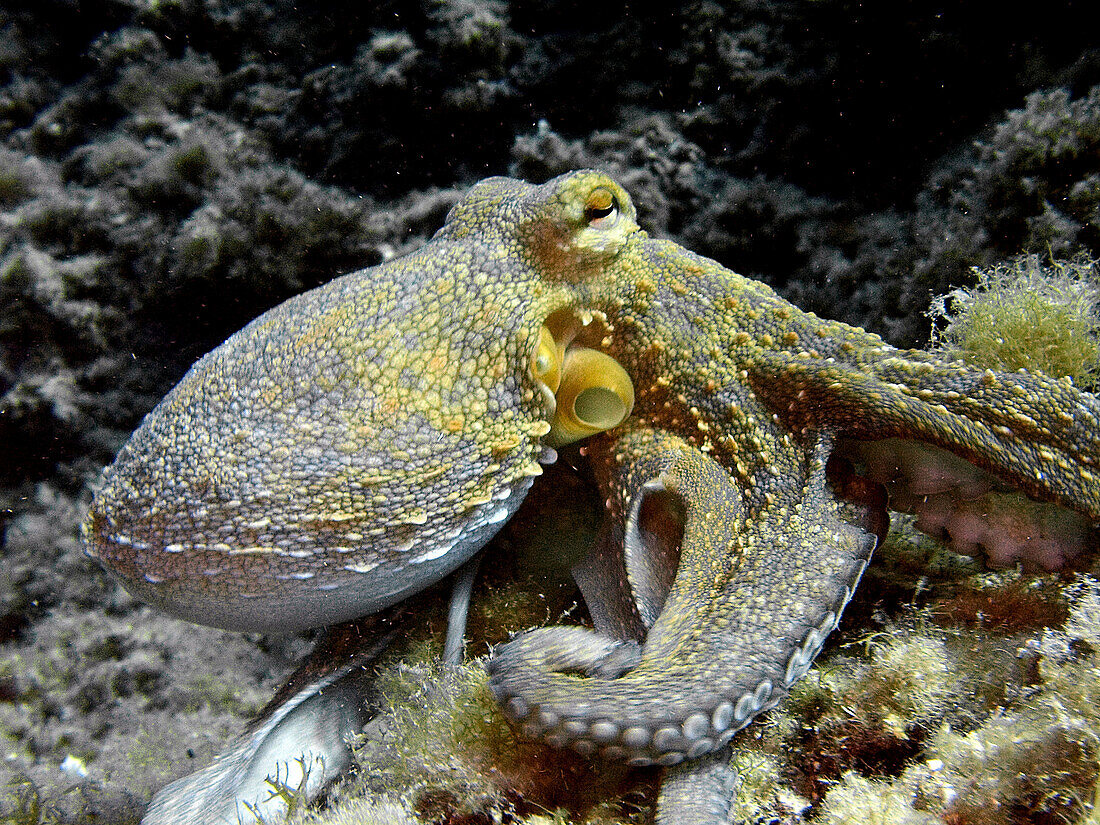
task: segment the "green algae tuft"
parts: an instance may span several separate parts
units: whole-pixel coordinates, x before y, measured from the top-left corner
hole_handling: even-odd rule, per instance
[[[973,268],[978,283],[971,289],[958,288],[934,301],[930,313],[934,323],[933,337],[937,349],[947,355],[996,370],[1011,371],[1020,369],[1037,370],[1057,378],[1068,376],[1081,386],[1095,388],[1100,370],[1100,272],[1096,261],[1089,259],[1043,262],[1037,255],[1024,255],[988,269]]]

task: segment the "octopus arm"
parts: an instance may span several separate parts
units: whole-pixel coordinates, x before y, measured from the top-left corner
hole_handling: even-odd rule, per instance
[[[832,446],[828,437],[814,437],[802,477],[782,479],[763,508],[754,508],[750,519],[741,489],[722,465],[672,434],[640,428],[602,442],[612,466],[607,490],[625,538],[626,553],[644,553],[649,539],[630,537],[646,527],[634,523],[648,496],[670,494],[680,501],[683,521],[679,564],[666,597],[641,646],[581,628],[547,628],[528,632],[500,648],[489,664],[490,686],[507,713],[526,735],[593,755],[637,764],[676,764],[722,747],[758,714],[774,706],[807,670],[836,624],[875,546],[876,536],[843,519],[826,480],[825,462]],[[625,564],[628,577],[645,566],[631,560]],[[641,596],[638,605],[644,615],[652,596]]]
[[[259,715],[210,765],[170,783],[155,794],[142,820],[142,825],[229,825],[246,821],[283,822],[288,813],[285,797],[273,791],[273,781],[297,790],[310,802],[352,764],[352,742],[365,722],[362,695],[374,663],[399,634],[408,630],[412,613],[402,605],[360,620],[330,627],[308,660],[286,682]]]
[[[843,438],[861,440],[904,439],[936,446],[995,476],[998,481],[1041,501],[1053,501],[1095,522],[1100,521],[1100,401],[1093,395],[1079,390],[1067,381],[1032,372],[998,373],[958,363],[936,362],[923,353],[904,352],[884,347],[882,357],[855,364],[829,359],[810,359],[783,352],[760,352],[748,370],[752,390],[794,431],[830,426]]]

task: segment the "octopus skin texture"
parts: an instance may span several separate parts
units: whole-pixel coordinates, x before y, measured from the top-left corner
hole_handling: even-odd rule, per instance
[[[804,675],[837,623],[884,529],[886,505],[917,511],[920,526],[996,563],[1060,568],[1096,545],[1100,506],[1100,401],[1069,382],[1031,372],[999,373],[888,345],[872,333],[800,311],[762,284],[638,228],[629,195],[605,174],[579,170],[537,186],[499,176],[482,181],[454,206],[441,230],[418,252],[337,279],[268,311],[203,358],[147,417],[108,471],[81,531],[85,548],[141,598],[184,619],[238,630],[287,631],[341,622],[381,610],[436,582],[470,559],[515,511],[558,444],[580,437],[608,505],[608,527],[578,576],[597,628],[546,628],[524,633],[497,649],[488,665],[490,688],[521,734],[604,759],[670,766],[717,751]],[[592,386],[618,415],[577,412],[581,425],[562,424]],[[580,381],[580,391],[566,403],[564,387]]]

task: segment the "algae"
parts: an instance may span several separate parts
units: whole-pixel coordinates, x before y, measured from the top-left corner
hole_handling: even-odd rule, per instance
[[[1038,370],[1055,377],[1070,377],[1081,386],[1095,387],[1100,363],[1100,271],[1096,261],[1086,258],[1070,261],[1051,260],[1044,263],[1037,255],[1024,255],[992,267],[973,270],[978,282],[973,288],[959,288],[933,301],[930,313],[935,322],[934,337],[937,348],[949,356],[1001,371]]]

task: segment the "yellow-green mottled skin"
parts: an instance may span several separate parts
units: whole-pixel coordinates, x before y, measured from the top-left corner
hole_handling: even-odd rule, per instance
[[[516,509],[531,480],[540,473],[541,438],[548,430],[546,405],[528,375],[529,357],[544,317],[569,301],[567,289],[541,277],[531,262],[532,249],[551,244],[559,276],[582,278],[588,249],[571,261],[539,211],[566,218],[541,192],[518,182],[501,179],[484,183],[453,210],[445,227],[420,251],[298,296],[260,317],[198,363],[149,416],[116,460],[85,524],[86,546],[142,597],[187,619],[242,630],[294,629],[346,620],[382,608],[437,580],[469,558]]]
[[[285,629],[334,622],[376,610],[436,581],[474,553],[516,508],[538,470],[552,410],[530,367],[544,324],[558,338],[607,352],[622,364],[634,382],[636,401],[630,420],[588,444],[619,536],[625,536],[619,582],[647,636],[643,646],[577,629],[535,631],[503,647],[490,665],[492,689],[525,733],[610,758],[671,765],[719,747],[806,671],[851,595],[875,542],[871,503],[856,496],[856,515],[843,511],[825,465],[835,446],[893,438],[933,445],[976,465],[998,482],[1076,512],[1086,524],[1100,520],[1100,403],[1067,382],[1027,373],[1000,374],[889,347],[875,335],[800,311],[757,282],[638,229],[628,194],[601,173],[586,170],[534,186],[502,177],[482,181],[454,208],[441,231],[418,253],[333,281],[262,316],[198,363],[144,423],[114,464],[84,526],[85,546],[142,597],[193,620],[241,629]],[[682,504],[683,534],[676,580],[650,587],[662,563],[645,557],[662,549],[638,529],[640,502],[656,494]]]

